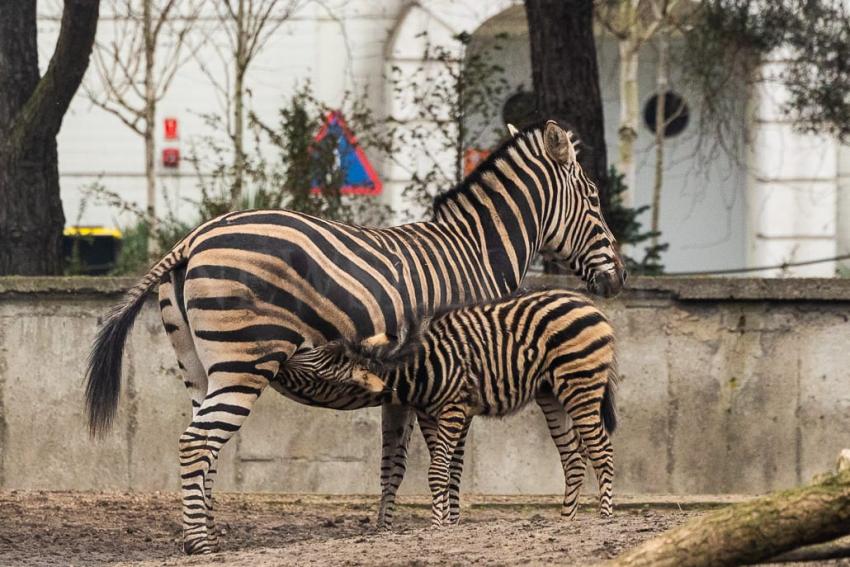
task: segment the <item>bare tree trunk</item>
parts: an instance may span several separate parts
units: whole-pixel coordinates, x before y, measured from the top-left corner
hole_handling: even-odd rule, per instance
[[[528,19],[533,80],[538,112],[547,118],[554,117],[565,121],[575,130],[582,143],[579,159],[586,173],[599,187],[603,210],[607,209],[608,166],[604,130],[604,118],[599,83],[599,74],[593,24],[593,0],[525,0]]]
[[[639,45],[630,38],[619,40],[620,66],[620,125],[618,131],[618,169],[623,176],[627,190],[623,195],[623,206],[632,208],[634,201],[634,192],[636,188],[636,177],[635,144],[638,136],[639,118],[639,86],[638,79],[639,57]]]
[[[235,74],[233,116],[234,169],[234,181],[231,191],[231,200],[230,207],[232,211],[240,208],[244,184],[245,159],[244,148],[244,81],[248,63],[247,51],[248,35],[246,17],[244,7],[245,0],[239,0],[236,24],[237,41],[235,59]]]
[[[824,480],[806,487],[775,493],[749,502],[723,508],[668,531],[609,562],[610,566],[701,567],[748,564],[766,560],[798,547],[832,540],[850,532],[850,470],[846,469],[835,475],[828,475]]]
[[[39,77],[36,10],[36,0],[17,0],[12,2],[0,2],[0,275],[17,274],[26,275],[57,274],[62,272],[61,242],[64,218],[60,196],[56,138],[63,118],[87,68],[95,34],[99,12],[99,0],[65,0],[60,31],[53,56],[43,76]]]
[[[655,173],[652,198],[651,231],[657,234],[651,238],[651,245],[654,247],[658,245],[658,238],[657,233],[660,231],[660,210],[664,170],[664,149],[665,131],[668,124],[666,117],[666,94],[668,90],[669,72],[669,39],[666,30],[660,30],[657,40],[658,56],[656,74],[656,94],[657,98],[656,106],[655,141],[656,150],[655,163]]]
[[[155,68],[156,44],[156,38],[154,34],[151,10],[152,0],[143,0],[143,28],[145,67],[144,76],[144,128],[146,195],[146,214],[148,218],[148,256],[158,255],[156,234],[157,229],[156,202],[155,136],[156,122],[156,106],[157,102]]]

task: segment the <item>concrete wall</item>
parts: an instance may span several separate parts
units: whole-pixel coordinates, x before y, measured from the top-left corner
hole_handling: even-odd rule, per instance
[[[850,422],[850,280],[716,280],[638,279],[622,297],[602,303],[619,332],[622,380],[619,395],[621,429],[616,436],[617,490],[623,493],[756,493],[801,483],[830,466],[840,448],[847,446]],[[178,488],[176,441],[192,412],[152,299],[143,311],[128,344],[123,394],[115,430],[101,442],[90,441],[83,424],[82,381],[84,363],[99,318],[129,284],[128,280],[0,278],[0,488],[157,490]],[[218,487],[228,490],[339,493],[377,493],[380,410],[337,412],[300,406],[268,390],[241,433],[224,451]],[[485,493],[558,493],[563,488],[558,459],[537,409],[532,407],[516,416],[501,420],[476,419],[471,432],[464,483],[466,491]],[[425,446],[416,434],[406,492],[427,493]]]

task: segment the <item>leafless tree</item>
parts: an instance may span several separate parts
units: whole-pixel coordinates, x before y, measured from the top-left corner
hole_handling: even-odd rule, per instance
[[[193,49],[187,41],[190,31],[197,21],[204,4],[202,0],[110,0],[109,8],[114,20],[114,29],[111,39],[97,41],[93,59],[96,73],[85,86],[85,92],[93,103],[116,116],[129,128],[145,140],[146,215],[150,224],[150,253],[153,253],[156,216],[156,142],[155,138],[157,105],[163,99],[180,67],[190,58]]]
[[[302,0],[219,0],[212,4],[212,25],[204,29],[207,42],[217,56],[213,62],[198,57],[198,63],[214,88],[226,118],[227,135],[232,143],[233,155],[233,182],[230,188],[230,206],[232,211],[238,208],[243,193],[245,164],[245,134],[247,126],[246,98],[250,93],[245,81],[251,64],[273,35],[306,1]]]
[[[635,144],[638,135],[639,107],[638,71],[640,49],[655,37],[660,37],[660,50],[665,50],[670,34],[688,3],[681,0],[597,0],[596,18],[617,40],[619,45],[620,65],[619,81],[620,89],[620,110],[618,136],[618,169],[624,176],[624,181],[629,190],[623,205],[632,206],[632,195],[636,182]],[[665,125],[663,120],[658,120],[661,130],[655,134],[663,136]],[[656,154],[656,160],[663,160],[663,147]],[[656,162],[656,172],[663,171],[663,163]]]

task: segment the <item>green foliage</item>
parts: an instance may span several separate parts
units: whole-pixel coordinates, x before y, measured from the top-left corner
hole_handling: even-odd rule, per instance
[[[340,194],[344,176],[336,157],[337,140],[331,132],[318,144],[313,139],[323,124],[329,108],[317,100],[308,84],[298,90],[285,107],[280,110],[277,123],[272,125],[264,124],[254,115],[250,116],[250,130],[253,136],[252,150],[246,154],[242,179],[243,193],[240,209],[265,208],[285,208],[340,221],[371,225],[386,225],[391,218],[392,209],[372,196]],[[194,226],[229,211],[231,188],[238,178],[232,155],[232,144],[211,134],[204,137],[193,147],[188,159],[197,173],[200,200],[192,202],[196,212],[192,223],[186,223],[177,218],[174,204],[168,200],[165,215],[155,219],[148,218],[145,210],[96,182],[84,189],[85,199],[93,199],[130,215],[135,221],[124,229],[123,247],[115,270],[115,274],[132,274],[144,272],[159,253],[169,249]],[[359,133],[359,144],[383,156],[393,148],[383,126],[365,105],[365,97],[354,99],[347,97],[342,108],[350,128]],[[205,115],[204,120],[212,132],[226,131],[219,115]],[[152,240],[157,250],[150,254],[148,248]],[[317,181],[320,191],[312,190]],[[153,239],[148,237],[153,226]]]
[[[119,194],[106,188],[101,182],[97,181],[81,189],[84,196],[81,211],[88,201],[93,201],[108,205],[120,212],[128,214],[134,221],[121,228],[122,234],[121,250],[111,274],[116,275],[137,275],[145,272],[161,251],[171,249],[192,227],[176,217],[174,204],[167,193],[164,193],[167,207],[166,214],[156,219],[151,219],[145,210],[137,204],[126,200]],[[150,238],[151,225],[155,226],[153,238]],[[156,248],[152,253],[148,250],[151,243]]]
[[[606,222],[620,245],[625,245],[637,252],[640,245],[660,236],[660,232],[645,231],[639,218],[643,213],[650,209],[649,205],[638,207],[626,207],[623,203],[623,198],[628,189],[624,181],[624,176],[617,171],[615,167],[610,167],[609,172],[609,206],[605,214]],[[656,275],[663,273],[665,267],[661,263],[661,255],[670,245],[666,243],[643,246],[644,255],[639,261],[625,254],[623,259],[629,272],[633,274]]]
[[[372,196],[350,196],[339,193],[345,178],[336,157],[337,138],[330,132],[321,142],[315,142],[314,138],[331,109],[316,99],[308,82],[296,92],[286,106],[280,109],[276,124],[266,124],[254,113],[248,117],[253,138],[252,150],[246,154],[242,173],[243,199],[239,209],[260,208],[285,208],[331,219],[362,224],[384,225],[391,219],[392,210]],[[201,138],[188,157],[197,173],[202,197],[197,206],[202,221],[229,211],[229,196],[238,176],[231,153],[231,145],[225,140],[212,135]],[[380,124],[365,105],[366,97],[356,98],[347,96],[342,105],[342,112],[350,128],[358,133],[361,146],[382,155],[386,150],[385,136]],[[226,131],[223,127],[223,118],[217,115],[205,115],[204,119],[212,132]],[[317,182],[321,191],[312,191]]]
[[[141,275],[146,271],[150,263],[148,251],[148,240],[150,232],[148,222],[140,221],[122,229],[122,238],[121,251],[117,259],[116,265],[113,271],[113,275]]]
[[[685,35],[687,46],[682,52],[684,68],[689,80],[702,91],[701,111],[712,124],[725,124],[729,117],[727,105],[735,102],[753,80],[766,80],[784,85],[790,94],[783,110],[804,131],[830,132],[845,140],[850,138],[850,16],[845,0],[704,0],[695,14],[693,25]],[[772,55],[781,57],[782,65],[769,67],[760,73],[759,65]]]

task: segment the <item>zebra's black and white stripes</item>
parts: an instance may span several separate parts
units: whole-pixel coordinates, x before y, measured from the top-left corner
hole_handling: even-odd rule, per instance
[[[614,396],[616,377],[613,329],[603,314],[585,296],[564,290],[540,290],[453,310],[425,320],[420,329],[399,343],[372,340],[366,343],[347,343],[343,350],[337,342],[315,349],[311,363],[320,365],[331,379],[353,382],[373,391],[383,391],[390,402],[415,407],[432,457],[428,475],[433,499],[433,524],[454,523],[451,493],[457,494],[465,438],[473,415],[504,416],[514,412],[537,397],[547,416],[547,423],[561,455],[566,484],[563,514],[573,518],[585,470],[581,446],[594,467],[600,487],[600,512],[607,517],[612,511],[613,451],[608,437],[616,427]],[[573,427],[567,429],[561,409],[572,419]]]
[[[295,353],[340,338],[352,340],[383,333],[397,334],[412,314],[506,295],[518,287],[536,253],[545,253],[570,264],[586,280],[591,291],[605,295],[618,292],[625,273],[599,209],[595,186],[582,175],[569,134],[552,121],[520,132],[482,164],[464,183],[436,199],[432,221],[382,229],[366,228],[328,221],[289,211],[249,211],[226,214],[195,229],[152,269],[107,319],[96,340],[88,371],[87,406],[93,431],[104,431],[109,424],[117,405],[123,344],[146,293],[161,281],[160,298],[163,319],[194,401],[193,419],[180,441],[184,502],[184,547],[188,553],[212,551],[210,519],[204,515],[210,508],[213,471],[219,450],[242,424],[267,384],[299,402],[339,409],[353,409],[380,404],[380,397],[366,395],[356,387],[331,383],[318,376],[290,373],[286,382],[277,377]],[[392,409],[400,427],[388,427],[383,471],[399,479],[408,417],[402,408]],[[392,492],[398,485],[382,479],[384,490]],[[386,492],[381,501],[392,502]]]

